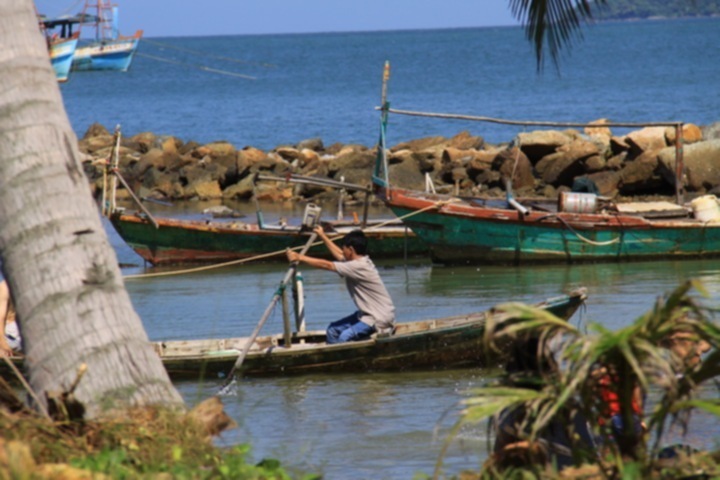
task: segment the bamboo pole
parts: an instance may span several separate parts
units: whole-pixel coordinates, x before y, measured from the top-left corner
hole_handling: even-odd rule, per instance
[[[322,186],[326,186],[340,189],[344,189],[356,191],[370,191],[371,189],[365,186],[351,183],[342,182],[335,180],[322,178],[310,177],[295,174],[291,174],[282,177],[268,174],[256,174],[256,180],[272,181]]]
[[[389,73],[389,67],[386,63],[386,73],[383,79],[382,98],[382,105],[375,109],[382,111],[384,116],[391,113],[409,116],[475,121],[527,127],[531,126],[573,128],[598,127],[599,123],[534,121],[528,120],[511,120],[491,117],[444,113],[423,112],[390,108],[386,100],[387,88],[386,84]],[[676,132],[675,148],[676,152],[675,165],[675,178],[676,202],[682,205],[684,196],[684,187],[683,180],[684,164],[682,144],[682,122],[612,122],[602,123],[601,126],[608,127],[638,128],[645,127],[674,127]]]
[[[579,128],[588,127],[622,127],[631,128],[661,126],[668,127],[676,127],[680,122],[648,122],[644,123],[630,122],[611,122],[599,124],[597,123],[563,122],[536,121],[524,120],[511,120],[482,116],[477,116],[457,114],[423,112],[380,107],[376,107],[377,110],[384,110],[391,113],[410,116],[477,121],[509,125],[526,126],[568,127],[575,127]]]
[[[282,306],[283,322],[284,340],[284,344],[285,348],[290,348],[292,345],[292,329],[290,321],[289,301],[287,288],[283,288],[282,295]],[[293,277],[294,279],[294,272]]]
[[[110,167],[111,172],[114,172],[118,170],[119,160],[119,148],[121,136],[121,130],[118,124],[115,129],[115,142],[114,149],[112,153]],[[110,205],[109,212],[112,213],[116,210],[116,202],[117,180],[116,175],[111,179],[110,192]]]
[[[155,219],[152,215],[143,204],[141,200],[137,197],[125,180],[119,172],[117,168],[115,168],[112,170],[114,177],[118,179],[126,189],[132,198],[143,212],[148,218],[155,228],[158,229],[159,225]]]
[[[676,134],[675,136],[676,168],[675,175],[676,203],[681,206],[684,202],[684,160],[682,122],[675,125]]]
[[[296,271],[297,266],[297,262],[294,262],[288,270],[279,287],[255,328],[245,344],[229,374],[228,375],[226,384],[221,388],[221,392],[231,383],[237,370],[239,370],[251,347],[255,341],[260,331],[269,317],[273,309],[283,294],[285,288]],[[299,254],[304,256],[317,237],[317,233],[313,233]]]

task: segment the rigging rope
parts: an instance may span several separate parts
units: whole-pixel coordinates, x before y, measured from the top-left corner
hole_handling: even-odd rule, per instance
[[[622,238],[618,237],[604,242],[598,242],[587,238],[582,235],[577,231],[565,220],[557,214],[552,214],[541,217],[538,222],[548,218],[555,218],[558,220],[566,227],[580,240],[586,243],[596,246],[605,246],[620,242]]]
[[[212,58],[225,61],[270,68],[276,68],[277,66],[269,63],[253,62],[225,56],[210,54],[206,52],[173,45],[150,40],[143,38],[143,44],[149,44],[157,46],[161,48],[167,48],[189,53],[200,55],[206,58]]]
[[[201,65],[192,64],[164,58],[139,52],[137,51],[135,55],[151,59],[162,62],[195,68],[204,71],[243,78],[249,80],[257,80],[257,77],[241,74],[229,71],[216,69],[208,67]]]

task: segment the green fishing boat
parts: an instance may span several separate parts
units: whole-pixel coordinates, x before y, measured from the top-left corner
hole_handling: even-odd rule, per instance
[[[682,123],[657,124],[676,127],[676,201],[616,203],[592,193],[561,192],[556,200],[514,198],[508,182],[505,199],[470,198],[404,189],[391,185],[388,164],[386,139],[389,114],[500,122],[500,120],[483,117],[398,110],[390,108],[385,96],[388,73],[387,66],[383,94],[380,143],[373,179],[377,196],[429,246],[434,261],[449,264],[508,264],[606,262],[720,257],[720,206],[715,195],[703,195],[687,203],[682,202]],[[566,127],[594,125],[590,124],[562,124]],[[558,125],[554,123],[533,122],[537,125]],[[606,124],[626,127],[638,124]]]

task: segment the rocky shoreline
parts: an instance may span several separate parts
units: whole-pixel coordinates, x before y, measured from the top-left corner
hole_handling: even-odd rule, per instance
[[[472,196],[505,197],[505,184],[511,178],[514,195],[556,198],[561,191],[587,191],[620,201],[630,197],[675,196],[675,129],[670,127],[646,127],[621,136],[615,136],[604,120],[597,120],[596,126],[578,130],[539,130],[519,134],[513,143],[489,144],[481,137],[463,131],[450,138],[440,136],[417,139],[392,146],[389,153],[391,183],[402,187],[425,190],[427,178],[431,179],[437,192]],[[121,138],[118,170],[138,197],[159,200],[250,199],[254,193],[259,200],[282,201],[319,201],[336,197],[337,193],[330,188],[262,181],[254,185],[255,173],[263,173],[281,176],[291,173],[369,185],[377,147],[343,144],[324,145],[321,139],[309,139],[294,145],[284,145],[267,152],[250,146],[239,149],[225,141],[200,144],[170,136],[146,132]],[[704,127],[686,123],[683,128],[684,185],[689,197],[720,192],[720,121]],[[103,125],[93,124],[79,141],[84,167],[94,194],[99,195],[102,189],[104,161],[111,157],[115,138]],[[121,189],[118,197],[130,195]]]

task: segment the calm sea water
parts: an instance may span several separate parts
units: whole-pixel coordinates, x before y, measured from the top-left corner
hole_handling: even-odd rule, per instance
[[[127,134],[149,131],[201,142],[227,140],[239,147],[249,145],[265,149],[320,136],[326,144],[337,142],[371,145],[377,141],[378,114],[373,108],[380,104],[382,69],[386,59],[393,65],[388,97],[395,108],[472,114],[520,120],[589,121],[604,117],[617,121],[685,121],[703,125],[720,120],[720,19],[603,24],[583,30],[584,38],[564,58],[559,75],[550,65],[542,76],[537,76],[533,54],[519,27],[424,31],[175,38],[154,38],[140,43],[139,55],[127,74],[91,72],[74,75],[62,89],[71,122],[80,136],[95,121],[110,129],[119,123]],[[389,132],[391,142],[437,134],[452,135],[466,128],[492,142],[509,141],[519,129],[487,124],[474,124],[394,117]],[[255,77],[255,81],[199,69],[204,67]]]
[[[395,108],[462,113],[526,120],[589,121],[603,116],[618,121],[682,120],[702,125],[720,120],[720,19],[600,25],[584,31],[585,40],[564,60],[560,75],[550,68],[538,77],[531,52],[518,28],[506,28],[366,33],[147,39],[139,52],[176,63],[139,55],[128,74],[99,73],[79,74],[61,87],[68,115],[79,137],[96,120],[109,128],[120,123],[126,136],[146,130],[201,142],[227,140],[239,147],[250,145],[266,149],[314,137],[333,142],[372,144],[376,141],[382,65],[389,59],[393,68],[389,98]],[[431,473],[459,405],[468,390],[493,378],[496,372],[481,369],[430,373],[337,375],[242,380],[234,395],[223,397],[227,410],[240,425],[219,440],[222,445],[252,441],[254,458],[277,457],[293,471],[321,471],[329,479],[407,479],[418,472]],[[400,320],[414,320],[479,310],[507,300],[534,302],[581,285],[591,293],[582,321],[594,320],[610,328],[622,327],[650,308],[657,297],[689,278],[702,278],[715,300],[720,292],[720,260],[606,265],[523,267],[439,267],[420,261],[405,265],[398,261],[380,263],[381,272],[398,309]],[[254,328],[286,270],[286,264],[264,264],[228,268],[206,272],[126,281],[133,302],[152,340],[246,335]],[[333,273],[306,270],[308,328],[321,328],[352,309],[344,288]],[[507,141],[519,132],[499,126],[393,118],[390,129],[391,142],[432,135],[451,135],[466,129],[493,142]],[[486,427],[464,428],[443,461],[447,475],[478,467],[486,457]],[[697,414],[689,441],[699,447],[717,446],[718,420]],[[222,379],[177,384],[190,405],[218,392]],[[124,269],[128,276],[146,271],[141,261],[108,226],[108,232],[121,262],[136,265]],[[190,203],[166,207],[149,205],[156,215],[193,217],[212,204]],[[299,205],[264,205],[265,219],[301,215]],[[253,76],[254,80],[200,70],[197,65]],[[280,311],[268,321],[264,333],[281,330]],[[253,214],[250,205],[230,205]],[[219,55],[241,61],[220,60]]]

